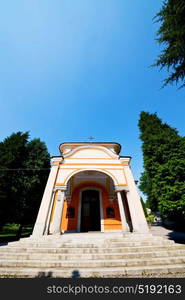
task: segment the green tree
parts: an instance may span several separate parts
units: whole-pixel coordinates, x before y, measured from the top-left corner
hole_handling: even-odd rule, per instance
[[[143,210],[146,218],[148,216],[146,206],[146,204],[142,198],[141,196],[140,200],[143,208]]]
[[[183,84],[180,86],[185,86],[185,0],[169,0],[165,1],[160,12],[156,16],[156,20],[161,23],[160,27],[157,33],[158,38],[157,40],[160,44],[164,46],[162,51],[155,63],[154,66],[159,66],[162,70],[162,68],[166,68],[169,73],[169,77],[164,80],[164,86],[170,83],[177,83],[181,82]]]
[[[7,222],[13,222],[23,224],[34,223],[42,195],[49,171],[49,155],[45,144],[38,139],[35,139],[29,142],[29,134],[27,133],[17,132],[8,137],[2,142],[0,144],[0,218],[0,224],[1,226]]]
[[[140,181],[140,188],[147,196],[147,204],[149,205],[153,212],[160,211],[163,218],[165,218],[174,221],[182,226],[185,222],[185,143],[185,138],[180,136],[177,131],[177,130],[164,123],[158,118],[156,114],[150,114],[146,112],[141,112],[139,121],[140,137],[143,143],[142,146],[144,166],[144,171],[142,174]]]
[[[36,218],[42,197],[42,196],[46,183],[49,174],[50,162],[50,157],[46,147],[45,143],[38,139],[34,139],[27,143],[27,158],[25,161],[24,166],[27,171],[23,172],[23,183],[25,195],[25,200],[26,204],[24,213],[27,217],[26,216],[25,222],[34,223]]]
[[[18,132],[17,134],[13,134],[9,137],[7,137],[4,141],[0,143],[0,189],[4,196],[0,198],[0,209],[2,217],[0,222],[3,223],[8,222],[12,222],[15,217],[15,210],[16,204],[20,199],[20,184],[21,182],[19,169],[23,168],[23,163],[26,158],[26,146],[28,137],[28,133],[24,133]]]

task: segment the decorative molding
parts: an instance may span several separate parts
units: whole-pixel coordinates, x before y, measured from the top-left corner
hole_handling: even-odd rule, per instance
[[[51,158],[51,159],[50,163],[51,161],[51,166],[58,166],[63,160],[63,158],[61,157],[55,157]]]
[[[119,159],[122,164],[124,163],[128,163],[126,164],[129,165],[131,158],[129,157],[120,157]]]
[[[123,164],[119,163],[63,163],[61,167],[64,165],[65,166],[73,166],[77,165],[78,166],[83,165],[81,166],[87,165],[91,165],[95,166],[93,165],[104,166],[117,166],[119,167]],[[83,161],[83,158],[82,159]]]
[[[87,144],[89,145],[78,146],[80,147],[75,148],[68,153],[67,154],[63,154],[64,158],[70,158],[77,152],[82,151],[80,150],[92,149],[96,149],[101,151],[105,153],[110,157],[113,157],[113,159],[117,159],[120,157],[117,154],[110,149],[103,146],[96,145],[92,144]],[[102,159],[104,159],[103,157]]]
[[[67,183],[73,175],[80,173],[80,171],[84,171],[89,170],[94,171],[101,172],[109,176],[110,176],[110,177],[113,181],[115,185],[115,182],[118,186],[118,182],[115,176],[111,173],[110,172],[111,169],[110,168],[108,172],[107,169],[77,169],[73,170],[72,168],[72,171],[65,179],[64,183],[61,183],[61,185],[65,185],[65,187]]]
[[[78,157],[72,158],[74,157],[68,158],[66,156],[65,160],[67,161],[68,160],[88,160],[86,159],[93,160],[97,160],[95,159],[100,160],[118,160],[118,158],[107,158],[93,157],[84,157],[82,158]]]

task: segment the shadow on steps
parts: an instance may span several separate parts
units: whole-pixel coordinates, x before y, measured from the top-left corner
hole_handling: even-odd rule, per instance
[[[35,277],[40,278],[52,278],[53,276],[52,277],[53,273],[51,271],[47,272],[42,271],[44,272],[40,272],[39,271],[38,276]],[[81,276],[80,277],[80,272],[77,270],[73,270],[72,275],[71,273],[71,278],[80,278]]]

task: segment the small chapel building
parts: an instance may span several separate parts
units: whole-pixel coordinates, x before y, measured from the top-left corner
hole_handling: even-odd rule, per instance
[[[91,232],[95,231],[104,232],[127,232],[148,233],[148,226],[144,214],[140,199],[133,176],[130,165],[131,157],[127,156],[120,156],[121,144],[110,142],[72,142],[70,143],[62,143],[59,147],[61,155],[52,157],[51,160],[51,169],[39,210],[32,236],[36,238],[45,235],[52,235],[61,234],[69,232]]]

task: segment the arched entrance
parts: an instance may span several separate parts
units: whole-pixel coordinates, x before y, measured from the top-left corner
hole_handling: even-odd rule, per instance
[[[95,231],[99,231],[101,230],[100,213],[100,200],[99,191],[97,190],[91,189],[87,189],[82,191],[81,196],[81,207],[80,226],[80,231],[82,232]]]
[[[119,231],[122,229],[122,225],[120,215],[115,189],[114,183],[111,177],[106,174],[102,172],[91,170],[85,170],[75,174],[68,180],[66,193],[66,197],[64,202],[64,206],[61,223],[61,232],[85,232],[98,231],[102,232],[109,231]]]

